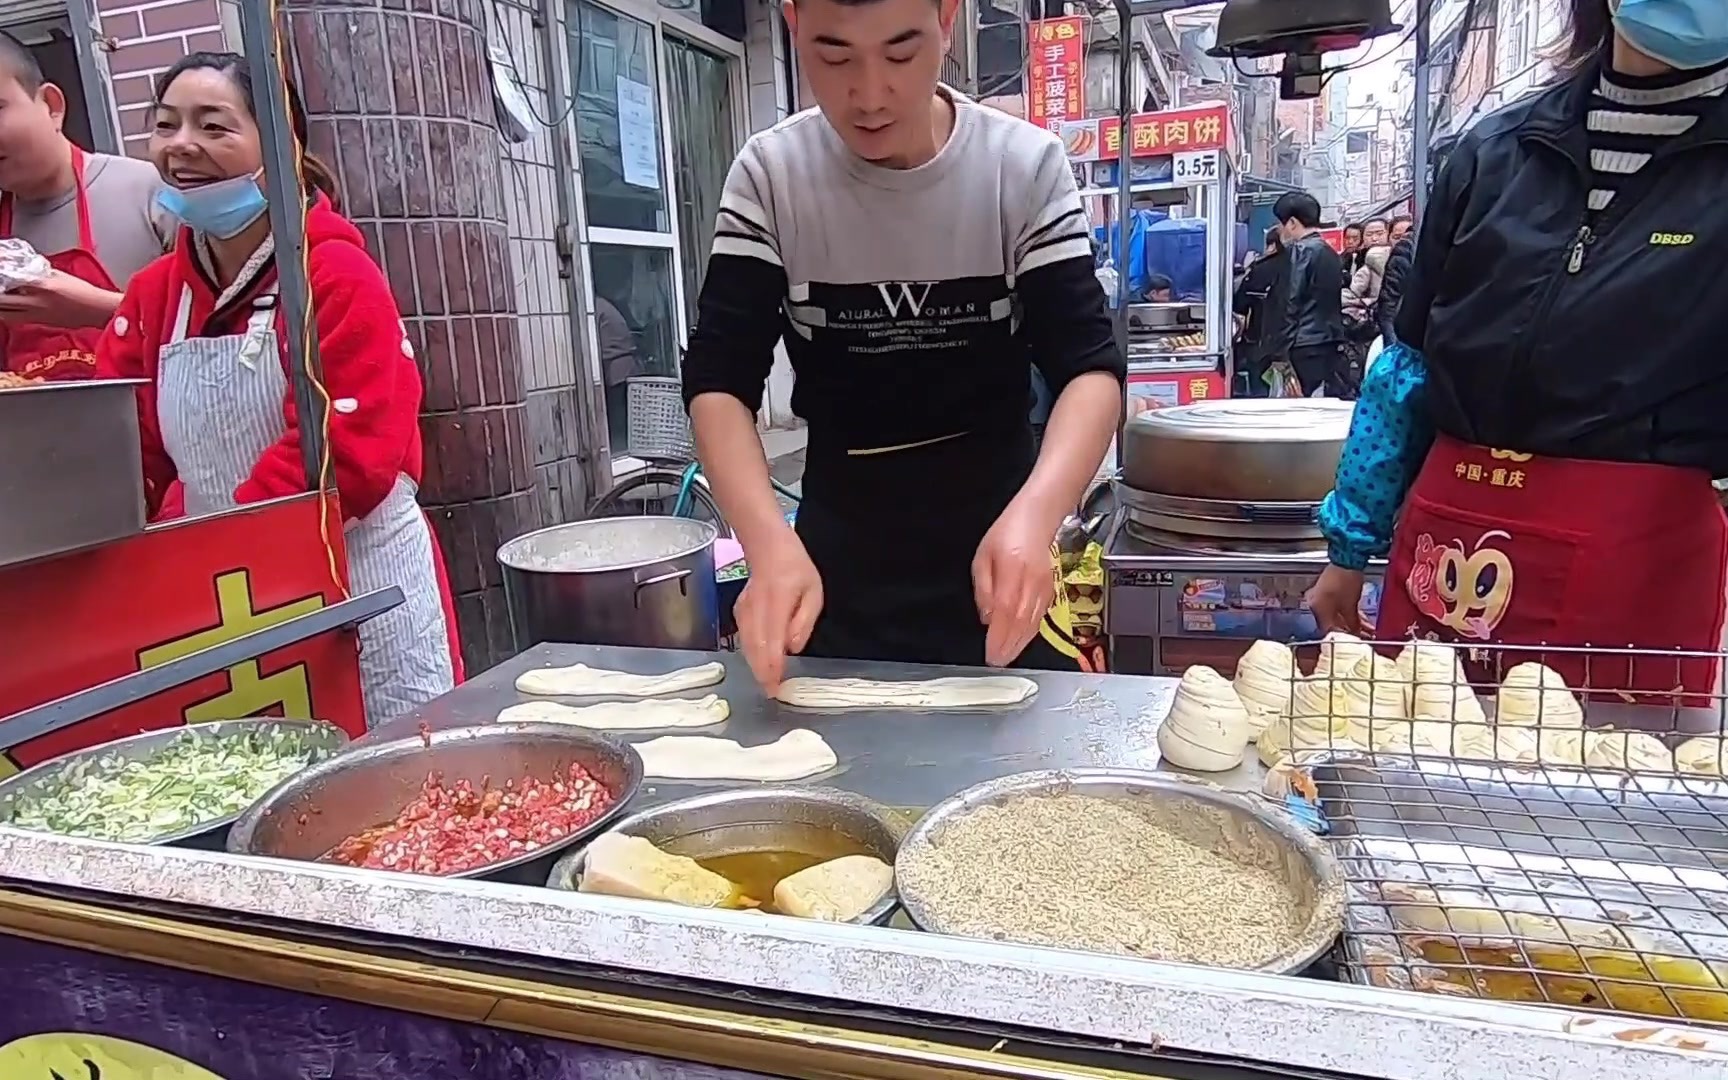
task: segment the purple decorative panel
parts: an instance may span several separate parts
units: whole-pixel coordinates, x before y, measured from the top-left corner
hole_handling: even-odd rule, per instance
[[[761,1075],[525,1034],[211,976],[0,934],[0,1077],[4,1080],[762,1080]]]

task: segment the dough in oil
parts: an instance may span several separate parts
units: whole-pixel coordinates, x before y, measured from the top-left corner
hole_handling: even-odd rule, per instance
[[[1476,726],[1487,725],[1487,718],[1473,689],[1468,682],[1460,656],[1451,646],[1432,642],[1410,642],[1402,651],[1396,662],[1403,680],[1410,685],[1411,717],[1417,721],[1451,722]]]
[[[883,898],[894,885],[893,867],[877,857],[859,854],[828,860],[785,877],[776,884],[773,893],[774,908],[781,914],[824,921],[849,922],[857,918]]]
[[[1592,768],[1671,774],[1675,772],[1675,760],[1668,748],[1655,736],[1641,732],[1587,731],[1584,737],[1585,766]]]
[[[839,762],[833,750],[820,735],[805,728],[788,731],[773,743],[745,747],[733,740],[702,736],[664,736],[634,745],[643,761],[645,776],[663,779],[781,782],[803,779],[833,769]]]
[[[729,717],[729,707],[726,701],[713,694],[697,699],[657,699],[602,703],[586,706],[571,706],[549,701],[532,701],[515,704],[502,710],[497,718],[499,722],[551,722],[571,724],[595,730],[620,731],[703,727],[721,723]]]
[[[1718,777],[1728,774],[1728,762],[1723,759],[1728,750],[1728,742],[1717,736],[1703,736],[1689,739],[1679,745],[1674,752],[1675,766],[1680,773],[1696,776]]]
[[[918,681],[900,681],[846,678],[795,677],[782,681],[776,696],[781,703],[797,707],[817,709],[957,709],[1017,705],[1031,699],[1037,693],[1037,683],[1019,676],[987,676],[983,677],[949,677]]]
[[[717,661],[654,675],[645,675],[578,664],[570,666],[529,670],[518,677],[514,686],[521,692],[541,696],[606,696],[643,698],[683,692],[721,683],[725,676],[725,667]]]
[[[1233,685],[1248,713],[1250,721],[1250,741],[1254,741],[1272,720],[1289,712],[1294,681],[1299,675],[1294,651],[1281,642],[1259,639],[1247,651],[1238,663]]]
[[[1497,695],[1496,723],[1501,727],[1522,726],[1553,728],[1582,728],[1584,721],[1582,706],[1562,676],[1545,665],[1533,661],[1517,664],[1505,675]]]
[[[1321,677],[1334,673],[1348,673],[1364,656],[1372,653],[1372,648],[1355,635],[1339,631],[1327,633],[1319,644],[1318,655],[1313,673],[1313,677]]]
[[[1248,712],[1231,683],[1210,666],[1196,665],[1186,669],[1175,691],[1170,712],[1158,729],[1157,741],[1162,757],[1180,767],[1199,771],[1220,772],[1232,769],[1242,762],[1249,742],[1250,722]]]

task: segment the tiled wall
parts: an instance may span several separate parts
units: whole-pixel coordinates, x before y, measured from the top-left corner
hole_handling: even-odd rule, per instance
[[[535,27],[537,6],[513,0],[496,0],[493,7],[497,29],[536,117],[527,143],[502,145],[512,278],[517,308],[517,333],[522,361],[528,434],[541,520],[554,523],[580,519],[592,498],[609,482],[610,466],[599,389],[587,362],[586,337],[572,317],[573,298],[581,297],[582,261],[572,249],[559,253],[558,226],[568,218],[566,236],[575,237],[579,176],[573,151],[563,158],[566,171],[560,175],[557,139],[569,147],[567,110],[553,102],[549,90],[567,62],[561,22],[544,31]],[[573,303],[578,312],[585,310],[585,300]]]
[[[217,0],[157,0],[141,4],[131,0],[95,0],[102,33],[109,47],[107,58],[119,121],[119,132],[127,153],[143,156],[149,129],[154,76],[191,51],[220,51],[230,47],[224,31],[223,5]]]

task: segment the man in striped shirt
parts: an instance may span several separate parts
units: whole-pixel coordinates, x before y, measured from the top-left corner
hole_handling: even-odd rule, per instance
[[[1051,539],[1090,483],[1116,429],[1125,368],[1092,264],[1090,231],[1062,145],[1054,135],[939,85],[937,75],[958,8],[957,0],[798,0],[783,7],[818,106],[749,139],[729,174],[682,378],[699,452],[718,501],[745,548],[753,574],[736,612],[743,647],[759,680],[772,692],[790,654],[922,663],[1074,666],[1037,636],[1054,590]],[[794,370],[793,408],[809,425],[803,501],[794,533],[775,503],[755,425],[765,381],[781,340]],[[1028,418],[1030,366],[1039,368],[1056,400],[1036,459]]]

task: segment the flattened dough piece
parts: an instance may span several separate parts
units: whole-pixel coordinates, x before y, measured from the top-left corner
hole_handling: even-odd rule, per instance
[[[502,710],[497,718],[499,722],[526,721],[566,723],[596,730],[618,731],[705,727],[724,722],[729,716],[728,702],[711,694],[698,699],[663,699],[600,703],[595,705],[576,707],[549,701],[534,701],[515,704]]]
[[[888,709],[955,709],[1015,705],[1031,699],[1037,693],[1037,684],[1029,679],[1013,676],[988,676],[984,677],[949,677],[918,681],[899,681],[847,678],[792,677],[782,683],[776,696],[780,702],[797,707],[825,709],[869,708]]]
[[[634,745],[645,765],[645,775],[661,779],[758,781],[771,782],[798,780],[827,771],[839,763],[834,751],[820,735],[807,729],[793,729],[772,743],[747,748],[732,740],[700,736],[665,736]]]
[[[520,692],[543,696],[610,696],[644,698],[687,691],[720,683],[725,677],[725,667],[718,661],[655,675],[645,675],[578,664],[570,666],[530,670],[517,678],[515,685]]]

